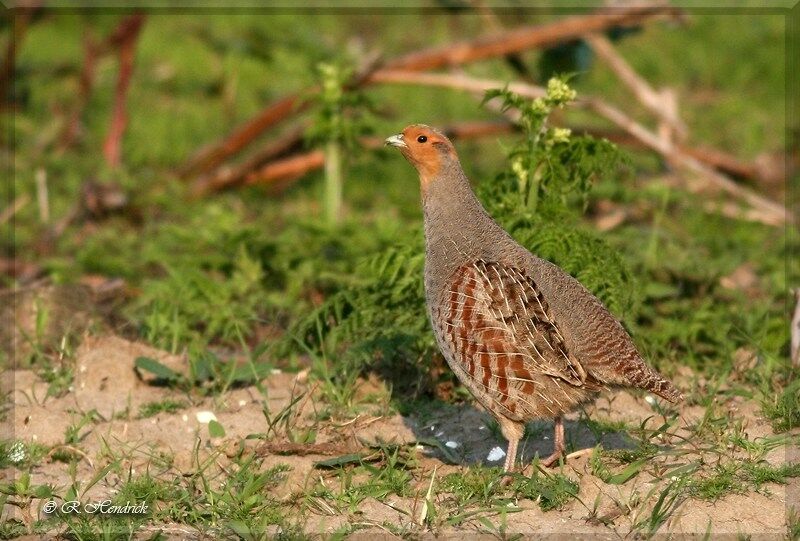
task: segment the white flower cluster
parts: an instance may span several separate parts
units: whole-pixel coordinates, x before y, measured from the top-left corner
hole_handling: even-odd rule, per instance
[[[550,79],[547,84],[547,95],[550,100],[559,104],[560,106],[575,99],[577,95],[577,92],[568,86],[563,80],[554,77]]]
[[[8,461],[14,464],[18,464],[24,461],[27,457],[27,453],[25,445],[22,441],[16,441],[7,449],[7,457]]]
[[[569,138],[571,134],[571,130],[569,128],[565,128],[555,127],[550,131],[548,143],[551,145],[559,143],[565,143],[569,142]]]

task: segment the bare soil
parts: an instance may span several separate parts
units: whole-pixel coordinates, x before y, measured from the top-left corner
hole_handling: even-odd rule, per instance
[[[150,356],[179,371],[186,371],[185,359],[114,336],[85,337],[77,353],[76,373],[72,389],[61,398],[46,397],[47,384],[29,370],[13,370],[12,438],[75,451],[82,456],[75,475],[85,483],[109,461],[110,452],[123,459],[123,471],[148,472],[166,477],[191,472],[201,457],[217,453],[220,467],[246,436],[267,431],[259,392],[254,388],[240,388],[212,398],[189,397],[137,374],[133,363],[138,356]],[[264,456],[263,468],[285,463],[290,468],[275,494],[287,498],[307,490],[321,475],[314,462],[362,449],[369,442],[411,443],[431,438],[450,443],[458,464],[447,464],[441,452],[431,447],[418,447],[421,474],[415,476],[414,498],[390,497],[385,503],[370,498],[361,503],[358,514],[334,516],[311,514],[305,517],[307,533],[330,533],[350,520],[373,525],[350,536],[356,539],[388,534],[380,524],[387,522],[424,534],[415,524],[432,471],[439,477],[480,463],[498,465],[486,459],[495,446],[505,450],[506,444],[490,427],[489,415],[471,406],[447,406],[412,417],[363,415],[344,421],[319,422],[315,413],[321,408],[304,374],[275,372],[265,380],[270,413],[277,414],[299,393],[310,390],[297,411],[296,426],[316,426],[318,431],[315,444],[297,445],[279,437],[252,445]],[[519,501],[523,511],[508,515],[507,533],[556,534],[565,538],[589,536],[612,539],[630,534],[634,525],[650,512],[667,480],[654,478],[644,473],[621,485],[608,485],[591,473],[588,452],[570,458],[563,471],[580,484],[579,500],[572,500],[562,509],[543,512],[534,501]],[[658,531],[678,535],[722,534],[774,538],[786,536],[787,510],[798,507],[799,481],[795,477],[787,485],[769,484],[757,492],[728,495],[715,502],[685,500]],[[657,424],[652,406],[643,399],[622,392],[600,398],[587,412],[593,418],[628,421],[637,425],[646,418]],[[772,436],[770,424],[759,416],[758,404],[739,397],[721,405],[736,418],[742,420],[749,438]],[[529,437],[522,443],[522,461],[527,464],[536,452],[541,456],[551,453],[551,422],[536,422],[529,427]],[[49,483],[62,488],[72,484],[68,465],[49,457],[33,468],[31,484]],[[571,451],[590,449],[599,443],[587,425],[574,413],[565,424]],[[161,413],[149,418],[138,418],[141,405],[167,399],[186,401],[187,407],[174,413]],[[112,472],[91,488],[84,498],[98,500],[112,494],[124,480]],[[800,447],[786,444],[770,451],[765,460],[772,465],[800,461]],[[78,443],[65,444],[65,431],[93,409],[99,414],[81,430]],[[211,411],[227,431],[225,438],[212,438],[197,413]],[[626,448],[634,443],[625,433],[611,433],[600,438],[605,449]],[[680,424],[689,426],[705,413],[700,406],[683,406]],[[481,531],[479,522],[470,522],[437,533],[447,535]],[[165,530],[179,538],[190,534],[192,529],[177,525]],[[702,441],[696,441],[697,453],[687,460],[715,460],[702,451]],[[0,470],[2,479],[14,478],[17,469]],[[3,510],[4,519],[18,515],[18,509],[9,507]],[[173,458],[165,464],[157,459],[166,456]]]

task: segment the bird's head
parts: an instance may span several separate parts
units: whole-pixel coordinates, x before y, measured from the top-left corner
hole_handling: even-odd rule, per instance
[[[454,146],[446,136],[437,130],[426,125],[417,124],[406,127],[400,134],[394,135],[386,139],[386,144],[397,147],[409,162],[418,170],[423,189],[437,178],[446,167],[458,162]]]

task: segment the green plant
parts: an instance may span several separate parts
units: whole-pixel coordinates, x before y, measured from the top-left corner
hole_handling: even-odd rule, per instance
[[[186,402],[178,400],[166,399],[165,400],[153,402],[149,402],[141,405],[139,409],[139,418],[146,418],[151,417],[163,412],[166,413],[173,413],[179,411],[187,406]]]
[[[512,488],[517,495],[537,502],[543,511],[559,508],[578,495],[578,484],[561,473],[548,473],[538,467],[538,462],[534,462],[534,471],[530,477],[518,476],[512,482]]]
[[[772,420],[773,429],[779,432],[784,432],[800,426],[800,379],[796,379],[788,384],[781,392],[775,393],[771,391],[766,393],[762,403],[763,414]]]
[[[189,356],[189,375],[183,374],[175,371],[156,360],[148,357],[138,357],[135,361],[135,369],[152,374],[159,381],[184,390],[196,389],[206,394],[212,394],[221,392],[233,386],[242,385],[258,384],[270,371],[273,366],[269,363],[256,361],[260,352],[254,352],[250,359],[243,363],[222,360],[217,355],[210,351],[205,350]],[[176,404],[166,404],[167,408],[176,408]]]
[[[324,141],[324,164],[325,190],[324,205],[326,218],[329,225],[337,225],[341,222],[342,216],[344,169],[346,156],[357,147],[357,137],[367,132],[365,121],[365,113],[368,103],[364,94],[349,87],[355,72],[351,67],[341,62],[319,63],[317,67],[321,89],[318,99],[319,109],[316,120],[308,134],[309,141]]]
[[[17,479],[10,483],[0,483],[0,507],[4,508],[8,505],[19,508],[23,518],[23,522],[26,528],[30,529],[34,522],[33,511],[31,507],[34,499],[42,500],[54,497],[54,487],[47,484],[35,485],[31,483],[31,476],[30,472],[22,472]]]

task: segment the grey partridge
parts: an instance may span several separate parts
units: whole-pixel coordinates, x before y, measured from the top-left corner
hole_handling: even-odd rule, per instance
[[[674,403],[683,397],[670,382],[646,365],[627,332],[594,295],[561,268],[528,252],[495,222],[476,198],[452,144],[441,132],[424,125],[411,125],[385,142],[396,147],[419,172],[422,196],[426,250],[424,281],[428,312],[439,348],[453,371],[481,405],[495,417],[508,444],[504,471],[514,469],[518,443],[524,432],[525,422],[547,417],[555,420],[554,452],[541,462],[548,467],[558,462],[566,449],[562,416],[607,388],[626,387],[642,388]]]

